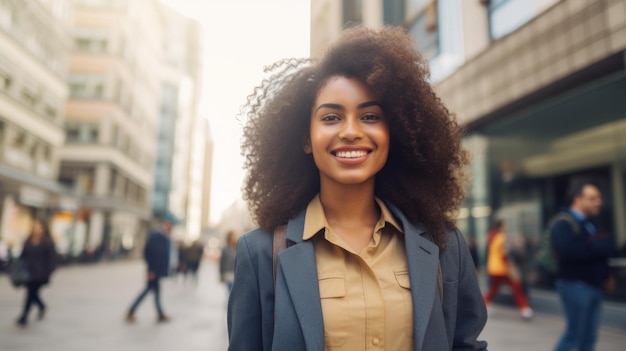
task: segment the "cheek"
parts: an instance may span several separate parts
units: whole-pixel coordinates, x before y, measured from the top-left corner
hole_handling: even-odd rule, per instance
[[[390,136],[389,129],[385,127],[380,129],[377,134],[377,142],[380,148],[384,148],[388,150],[389,150],[390,144]]]

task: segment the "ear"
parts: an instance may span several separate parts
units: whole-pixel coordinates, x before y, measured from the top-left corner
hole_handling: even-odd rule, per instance
[[[310,139],[311,138],[307,137],[303,140],[303,150],[306,154],[310,154],[312,153],[312,149]]]

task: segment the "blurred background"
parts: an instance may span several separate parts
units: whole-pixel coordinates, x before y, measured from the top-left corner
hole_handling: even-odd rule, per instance
[[[149,229],[156,219],[170,212],[179,219],[172,237],[182,247],[198,239],[205,247],[205,282],[202,286],[210,300],[197,302],[213,306],[217,339],[225,339],[222,303],[226,298],[214,271],[227,232],[242,233],[254,227],[240,193],[244,173],[239,148],[241,127],[236,115],[255,85],[261,82],[263,66],[285,57],[320,57],[345,26],[361,23],[374,29],[387,25],[401,25],[415,38],[415,45],[429,61],[433,86],[466,130],[465,145],[473,154],[472,177],[464,204],[458,214],[458,226],[477,249],[479,267],[484,264],[488,225],[496,216],[507,221],[507,244],[523,252],[519,265],[524,285],[537,312],[557,316],[562,312],[552,282],[536,269],[535,255],[542,234],[551,216],[564,206],[564,195],[569,183],[578,179],[591,179],[600,185],[605,204],[596,224],[600,230],[614,235],[621,257],[612,260],[616,285],[605,308],[601,349],[616,349],[626,323],[626,0],[312,0],[308,1],[113,0],[0,0],[0,269],[5,269],[20,253],[34,217],[49,220],[53,238],[67,274],[67,286],[49,288],[62,298],[64,290],[79,291],[90,271],[117,277],[142,271],[138,260]],[[11,315],[16,292],[7,284],[0,286],[0,316]],[[561,319],[546,319],[546,326],[556,324],[556,334],[537,338],[548,350],[559,335]],[[131,280],[130,291],[117,308],[120,317],[136,287]],[[500,334],[488,324],[487,334],[496,337]],[[500,301],[505,306],[512,301],[506,292]],[[0,325],[13,323],[11,318],[3,318]],[[512,331],[521,322],[511,319]]]

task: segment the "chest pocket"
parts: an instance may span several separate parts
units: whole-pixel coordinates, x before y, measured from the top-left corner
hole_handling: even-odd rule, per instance
[[[319,287],[324,325],[324,334],[325,346],[330,349],[344,345],[347,339],[349,330],[350,316],[348,302],[346,298],[346,288],[345,277],[340,275],[319,276]]]
[[[398,306],[402,306],[402,310],[397,311],[395,318],[402,320],[398,323],[405,328],[405,334],[410,337],[413,337],[413,310],[410,279],[409,272],[405,269],[401,270],[394,270],[395,279],[399,287],[398,291],[401,302]]]

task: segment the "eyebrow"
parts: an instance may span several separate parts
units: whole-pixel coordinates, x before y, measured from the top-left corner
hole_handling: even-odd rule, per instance
[[[320,105],[319,105],[317,109],[315,110],[317,111],[323,108],[327,108],[341,110],[345,110],[345,109],[342,105],[338,104],[330,103],[325,103]],[[369,101],[357,105],[357,109],[361,109],[373,106],[377,106],[381,108],[382,110],[382,106],[379,102],[375,101]]]

